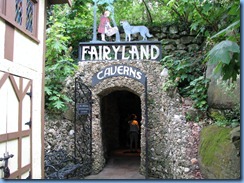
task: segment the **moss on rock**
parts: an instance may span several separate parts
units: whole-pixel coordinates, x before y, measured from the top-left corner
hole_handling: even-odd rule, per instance
[[[223,153],[222,145],[223,146],[225,146],[229,144],[230,142],[230,137],[229,132],[230,134],[231,129],[227,128],[214,126],[209,126],[211,127],[204,128],[201,133],[201,139],[200,154],[202,158],[202,163],[206,164],[204,165],[209,165],[214,164],[212,163],[218,159],[214,154]]]
[[[216,126],[212,125],[204,128],[201,132],[201,137],[199,151],[200,161],[200,165],[202,172],[206,178],[225,179],[238,178],[240,174],[240,167],[236,166],[239,164],[240,166],[240,159],[236,156],[237,152],[230,138],[230,134],[231,128],[221,127]]]

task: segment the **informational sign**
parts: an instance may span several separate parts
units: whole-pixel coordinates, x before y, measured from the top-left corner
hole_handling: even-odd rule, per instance
[[[121,76],[125,76],[131,78],[132,78],[139,81],[140,82],[144,85],[145,83],[145,79],[146,77],[144,73],[137,68],[128,65],[124,65],[120,64],[121,65],[112,65],[104,68],[99,71],[95,74],[93,75],[92,80],[92,85],[94,86],[101,81],[107,78],[112,77]]]
[[[87,103],[78,103],[77,106],[77,111],[79,115],[86,115],[90,113],[90,105]]]
[[[136,60],[140,61],[145,60],[160,61],[162,58],[162,47],[161,42],[157,41],[134,41],[132,42],[111,42],[89,43],[79,43],[79,61],[96,61],[117,60]]]

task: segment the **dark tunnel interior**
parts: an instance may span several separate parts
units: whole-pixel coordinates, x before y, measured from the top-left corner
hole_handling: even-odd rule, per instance
[[[141,102],[140,97],[133,93],[125,90],[121,91],[115,91],[101,98],[101,113],[102,121],[101,119],[102,127],[102,139],[105,157],[110,155],[114,150],[119,149],[129,149],[129,125],[128,123],[130,114],[137,114],[137,120],[140,126],[141,116]],[[140,149],[140,136],[139,134],[138,146]]]

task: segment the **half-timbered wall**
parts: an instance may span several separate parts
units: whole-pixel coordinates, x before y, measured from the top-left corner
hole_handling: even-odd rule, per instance
[[[11,175],[9,178],[27,178],[31,171],[31,132],[32,110],[31,94],[32,92],[32,81],[28,79],[12,75],[8,73],[0,72],[0,94],[1,98],[0,109],[1,107],[0,114],[1,127],[0,132],[0,155],[13,155],[13,157],[9,159],[9,163],[8,165]],[[5,177],[3,171],[0,171],[1,177]]]
[[[43,90],[44,72],[45,25],[46,18],[45,14],[46,2],[45,0],[35,0],[34,2],[36,6],[35,12],[36,22],[36,29],[35,34],[30,34],[16,25],[14,20],[9,19],[0,11],[0,127],[0,158],[3,158],[5,153],[7,152],[14,155],[8,162],[8,167],[10,171],[10,179],[24,179],[30,176],[30,178],[37,179],[43,178],[43,151],[43,130],[44,122],[43,117],[44,97]],[[3,169],[0,169],[0,178],[4,177]],[[4,166],[4,161],[0,161],[0,166]],[[1,3],[7,1],[3,0],[0,0]],[[30,122],[31,126],[27,124]]]

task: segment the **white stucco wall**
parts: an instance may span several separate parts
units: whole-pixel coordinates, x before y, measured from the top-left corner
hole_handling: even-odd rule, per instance
[[[42,164],[41,156],[42,150],[42,136],[41,138],[42,130],[41,126],[42,122],[41,120],[42,102],[42,82],[44,53],[44,48],[45,14],[45,1],[41,0],[42,1],[38,1],[39,5],[38,16],[38,36],[39,43],[34,41],[20,31],[15,29],[14,36],[14,50],[13,61],[5,60],[4,57],[5,21],[0,18],[0,71],[6,72],[20,77],[24,77],[33,81],[32,106],[32,168],[32,179],[40,179],[42,174],[41,164]],[[1,106],[6,106],[7,100],[2,100],[5,96],[4,92],[0,93]],[[23,145],[28,146],[28,139],[23,139]],[[28,118],[28,114],[24,114],[24,118]],[[4,148],[4,146],[0,144],[0,150]],[[24,160],[23,163],[26,164],[28,160]],[[25,149],[22,149],[23,153],[25,153]],[[11,127],[11,124],[7,125]]]

